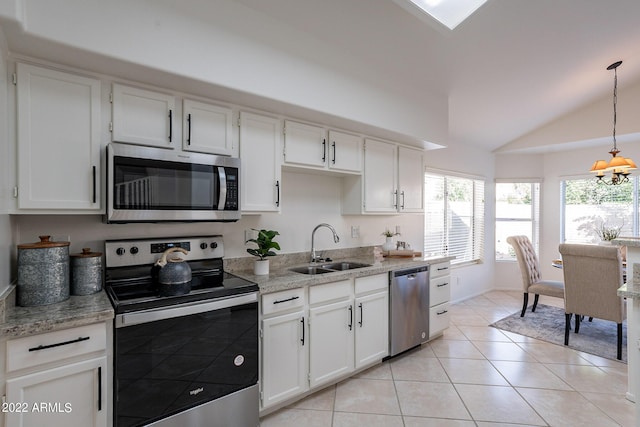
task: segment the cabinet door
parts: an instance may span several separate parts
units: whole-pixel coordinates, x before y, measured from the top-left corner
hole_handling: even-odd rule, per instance
[[[357,173],[362,173],[363,141],[361,137],[340,132],[334,131],[329,131],[329,140],[328,152],[329,154],[328,165],[329,169]]]
[[[83,426],[106,427],[108,406],[106,380],[108,375],[106,357],[102,357],[71,364],[7,380],[6,385],[6,399],[8,403],[24,405],[17,407],[25,411],[11,411],[6,414],[6,425],[14,427],[39,427],[43,426],[54,427]]]
[[[233,150],[232,121],[232,110],[228,108],[200,102],[186,99],[183,102],[183,149],[187,151],[201,152],[222,155],[232,155]]]
[[[328,150],[325,130],[319,127],[290,121],[285,121],[285,133],[284,138],[285,142],[284,155],[284,163],[288,165],[294,165],[318,168],[325,168],[328,156]]]
[[[400,146],[398,149],[398,168],[399,208],[400,212],[424,212],[423,200],[424,196],[424,179],[423,156],[422,151]]]
[[[333,380],[354,370],[354,314],[353,299],[310,308],[309,312],[310,344],[309,362],[310,380],[310,388]]]
[[[449,303],[447,302],[432,307],[430,308],[429,317],[429,340],[441,334],[445,329],[449,327],[450,322],[449,307]]]
[[[241,170],[241,212],[280,212],[281,192],[281,121],[277,119],[245,112],[240,112],[240,148]]]
[[[388,290],[361,297],[355,298],[355,313],[356,323],[355,327],[356,331],[355,336],[355,369],[381,361],[384,357],[388,355],[389,346],[388,335]]]
[[[17,68],[17,109],[18,209],[100,210],[100,80],[18,63]]]
[[[123,142],[174,149],[174,141],[179,140],[176,136],[175,121],[175,98],[171,95],[117,84],[113,84],[112,104],[112,141]]]
[[[304,311],[277,316],[262,320],[262,365],[261,369],[262,407],[267,407],[302,393],[307,390],[307,363],[308,333],[306,329]]]
[[[397,162],[396,151],[396,145],[380,141],[367,139],[365,142],[365,176],[363,177],[364,193],[364,203],[366,212],[397,212],[397,203],[396,166]]]

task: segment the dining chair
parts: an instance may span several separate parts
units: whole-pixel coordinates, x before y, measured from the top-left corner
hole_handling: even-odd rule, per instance
[[[528,237],[523,235],[508,236],[507,241],[514,249],[521,273],[524,293],[524,298],[522,310],[520,316],[523,317],[527,308],[529,293],[535,294],[533,306],[531,311],[535,312],[539,299],[539,295],[543,295],[560,298],[564,298],[564,285],[562,281],[544,280],[541,277],[539,262],[533,246]]]
[[[622,255],[618,246],[611,246],[588,244],[566,244],[559,244],[559,251],[562,256],[565,287],[565,345],[569,344],[570,325],[572,314],[575,319],[575,333],[579,332],[581,317],[587,316],[615,322],[617,326],[617,359],[621,361],[622,351],[622,323],[626,316],[625,306],[623,298],[617,295],[617,289],[623,285],[623,272]]]

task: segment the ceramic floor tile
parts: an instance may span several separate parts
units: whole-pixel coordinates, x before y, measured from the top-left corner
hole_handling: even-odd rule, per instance
[[[618,426],[617,423],[579,393],[574,391],[566,391],[531,389],[520,389],[519,387],[518,391],[529,404],[544,418],[546,422],[553,426],[560,425],[570,427],[598,426],[599,427]]]
[[[473,341],[473,343],[484,356],[489,360],[519,361],[536,362],[537,360],[533,355],[523,350],[518,344],[511,342],[495,342]]]
[[[335,411],[379,414],[400,415],[400,410],[393,381],[355,378],[357,379],[350,379],[338,384],[336,394]]]
[[[462,325],[481,326],[486,326],[488,323],[486,319],[481,316],[477,314],[458,314],[452,313],[450,316],[451,323],[458,326]]]
[[[380,380],[392,380],[392,376],[389,362],[383,362],[364,371],[354,376],[354,378],[379,379]]]
[[[593,354],[583,352],[579,352],[580,357],[588,361],[592,364],[596,366],[618,368],[624,370],[626,376],[626,370],[627,364],[619,361],[601,357]]]
[[[325,410],[332,411],[334,407],[335,396],[336,392],[336,386],[332,385],[323,390],[317,392],[291,405],[290,408],[300,409],[321,410]]]
[[[371,427],[403,427],[403,421],[401,416],[355,413],[335,412],[333,420],[333,427],[360,427],[364,426]]]
[[[503,333],[512,341],[516,343],[524,343],[531,342],[529,343],[536,342],[541,342],[533,338],[518,334],[507,331],[500,331]]]
[[[404,416],[404,426],[407,427],[475,427],[476,424],[472,421],[462,420],[456,420],[436,418],[412,417],[408,417]]]
[[[436,356],[431,347],[431,343],[425,343],[418,347],[412,349],[399,356],[400,357],[408,356],[426,358],[435,358]],[[437,340],[442,338],[438,338]]]
[[[583,392],[582,395],[619,424],[624,427],[635,427],[635,404],[626,399],[625,395],[621,395],[598,393],[587,393]]]
[[[511,340],[503,333],[498,329],[488,326],[477,326],[461,325],[457,327],[469,340],[474,341],[481,341],[504,342],[511,342]]]
[[[580,357],[580,353],[570,348],[541,341],[533,341],[531,342],[518,343],[519,346],[534,357],[540,362],[545,363],[567,364],[584,365],[591,365],[591,363],[584,358]]]
[[[406,355],[398,358],[391,361],[391,369],[394,381],[419,381],[442,382],[450,382],[448,377],[437,358],[428,358],[418,357],[410,355]]]
[[[528,424],[542,426],[546,426],[545,422],[512,387],[457,384],[455,386],[465,405],[475,420],[479,421],[521,424]]]
[[[498,372],[490,362],[486,360],[458,359],[448,359],[442,358],[440,361],[452,383],[457,384],[473,384],[496,385],[509,385],[502,375]]]
[[[468,339],[460,330],[457,326],[451,325],[450,326],[450,327],[445,330],[442,335],[441,339],[448,340],[468,340]]]
[[[534,363],[511,361],[493,361],[492,363],[497,370],[501,373],[512,386],[521,387],[561,390],[573,390],[570,386],[542,364],[538,363]]]
[[[430,343],[433,350],[437,357],[442,358],[455,358],[478,359],[485,359],[481,352],[469,341],[439,340],[437,340]]]
[[[447,383],[413,382],[409,381],[397,381],[396,386],[398,398],[403,415],[408,416],[457,419],[464,420],[472,420],[464,405],[453,386]]]
[[[626,376],[621,375],[619,372],[611,371],[607,372],[601,368],[593,366],[573,365],[547,364],[545,366],[567,383],[575,390],[581,392],[594,392],[618,394],[624,394],[627,390],[627,383]]]
[[[331,427],[332,423],[333,413],[332,411],[322,411],[293,409],[285,409],[266,416],[260,420],[260,427],[298,427],[302,426],[309,427]]]

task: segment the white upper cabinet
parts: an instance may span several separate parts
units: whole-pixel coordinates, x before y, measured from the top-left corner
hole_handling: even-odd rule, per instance
[[[418,213],[424,211],[423,202],[424,175],[423,166],[423,151],[389,142],[370,139],[366,139],[364,150],[364,172],[362,178],[358,177],[344,178],[343,183],[343,191],[342,214],[375,214]]]
[[[284,141],[284,165],[288,166],[333,171],[343,174],[360,174],[362,170],[362,137],[333,130],[328,131],[322,127],[285,120]]]
[[[246,112],[240,112],[240,131],[241,187],[241,212],[279,212],[281,201],[281,138],[282,134],[281,127],[281,121],[278,119]]]
[[[122,142],[173,149],[180,138],[176,135],[175,116],[175,96],[167,94],[113,83],[112,97],[112,141]]]
[[[326,130],[320,127],[285,120],[285,136],[284,163],[288,165],[296,165],[317,168],[322,168],[326,167],[327,157],[327,151]]]
[[[390,213],[397,212],[397,161],[396,144],[368,139],[365,142],[365,171],[364,184],[365,208],[367,212]]]
[[[398,185],[399,193],[398,208],[400,212],[424,212],[424,176],[423,151],[402,146],[398,146]]]
[[[363,153],[363,141],[362,137],[332,130],[329,130],[329,140],[328,151],[329,157],[328,162],[328,168],[333,170],[357,173],[362,173]]]
[[[18,209],[49,209],[53,210],[96,211],[101,210],[100,179],[100,80],[69,73],[18,63],[17,68],[17,103]]]
[[[192,100],[183,99],[183,150],[190,151],[208,153],[222,155],[232,155],[233,151],[232,122],[232,110],[228,108]]]

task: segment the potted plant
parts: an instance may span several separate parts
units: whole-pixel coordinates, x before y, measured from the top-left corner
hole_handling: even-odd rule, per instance
[[[269,261],[267,257],[277,255],[273,250],[280,250],[279,244],[273,240],[275,236],[279,235],[278,231],[261,229],[251,229],[259,233],[256,239],[248,239],[244,244],[251,242],[256,244],[259,248],[248,248],[247,252],[252,255],[258,257],[254,265],[254,274],[259,275],[265,275],[269,274]]]
[[[596,233],[600,239],[604,244],[610,244],[611,240],[615,239],[619,236],[621,232],[622,226],[614,227],[608,227],[604,222],[600,225],[600,229],[596,229]]]
[[[389,230],[390,229],[385,229],[385,231],[381,234],[386,237],[386,242],[382,245],[382,249],[385,251],[389,251],[395,249],[395,245],[393,241],[393,236],[400,235],[400,233],[394,233]]]

